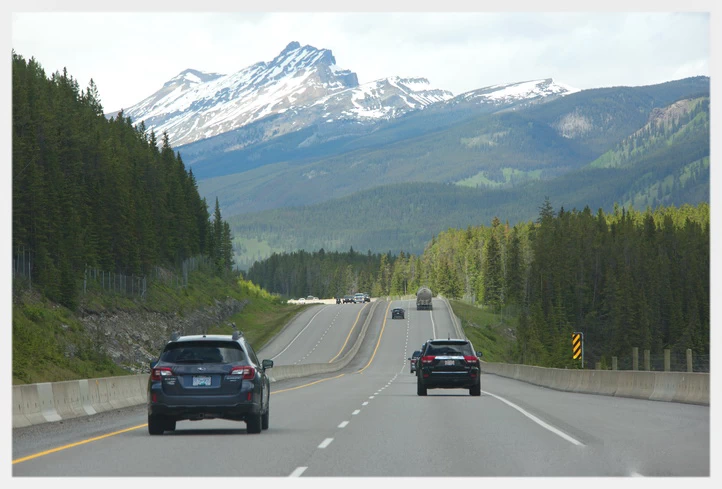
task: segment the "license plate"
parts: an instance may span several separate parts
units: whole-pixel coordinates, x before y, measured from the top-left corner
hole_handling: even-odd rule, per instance
[[[193,380],[192,385],[195,386],[211,386],[211,377],[209,376],[193,376]]]
[[[448,366],[452,366],[455,365],[455,361],[453,360],[445,360],[444,365]]]

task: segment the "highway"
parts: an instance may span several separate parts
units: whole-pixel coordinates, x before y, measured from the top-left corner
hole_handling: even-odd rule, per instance
[[[147,432],[144,405],[99,415],[13,430],[13,476],[257,476],[298,477],[456,476],[477,477],[508,476],[710,476],[710,408],[703,406],[561,392],[493,375],[482,376],[482,397],[470,397],[467,390],[430,390],[427,397],[416,396],[415,377],[409,373],[408,356],[430,337],[458,336],[444,301],[434,298],[433,311],[416,311],[412,301],[378,302],[359,353],[344,370],[331,374],[272,383],[270,429],[258,435],[247,435],[245,423],[214,420],[178,422],[176,432],[150,437]],[[347,338],[349,345],[359,329],[370,306],[333,305],[310,307],[260,352],[259,358],[273,357],[278,366],[328,361],[338,354]],[[402,306],[407,312],[405,320],[391,320],[390,310]]]

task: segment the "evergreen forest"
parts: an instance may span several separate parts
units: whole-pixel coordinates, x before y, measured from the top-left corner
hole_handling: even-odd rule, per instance
[[[12,52],[12,208],[13,212],[12,237],[13,257],[23,256],[23,265],[15,279],[26,280],[50,299],[71,309],[76,308],[85,270],[90,267],[128,275],[145,274],[157,266],[175,269],[189,257],[204,256],[211,258],[218,272],[231,271],[233,266],[232,236],[228,223],[223,221],[217,198],[212,218],[205,198],[200,197],[195,177],[169,144],[167,134],[161,135],[160,144],[154,131],[147,132],[142,123],[136,127],[121,113],[109,120],[104,117],[97,88],[92,80],[84,91],[65,69],[48,77],[34,57],[28,60]]]
[[[569,355],[571,332],[584,332],[587,364],[617,356],[628,356],[632,346],[657,352],[666,347],[679,354],[690,348],[697,358],[710,358],[710,209],[708,204],[661,207],[643,212],[618,206],[608,215],[602,211],[553,209],[550,199],[544,200],[536,220],[511,226],[494,217],[490,226],[473,226],[441,232],[432,239],[421,254],[371,254],[320,252],[277,253],[249,268],[248,278],[270,291],[295,296],[310,294],[324,297],[368,290],[374,296],[414,294],[420,285],[429,285],[436,295],[467,300],[492,311],[504,312],[515,317],[516,362],[553,367],[578,367]]]

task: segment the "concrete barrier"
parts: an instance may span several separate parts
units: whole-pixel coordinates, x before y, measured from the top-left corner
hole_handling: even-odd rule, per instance
[[[557,390],[661,401],[710,405],[710,376],[706,373],[669,372],[557,369],[523,365],[481,362],[481,367],[482,373],[498,375]]]

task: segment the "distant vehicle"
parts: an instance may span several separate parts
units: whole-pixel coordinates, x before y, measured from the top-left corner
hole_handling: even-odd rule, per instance
[[[370,295],[366,293],[364,295],[364,301],[366,302],[370,302],[371,300]]]
[[[298,303],[303,304],[305,304],[306,300],[306,299],[302,297],[298,299]]]
[[[345,297],[344,295],[343,301],[344,305],[346,303],[354,303],[354,297],[350,295],[346,295]]]
[[[427,287],[422,287],[418,289],[416,295],[417,299],[416,302],[417,310],[432,310],[432,291]]]
[[[273,367],[272,359],[259,362],[254,351],[239,330],[231,335],[206,335],[180,336],[175,333],[164,347],[157,362],[152,362],[147,391],[148,431],[150,435],[160,435],[167,431],[174,431],[178,420],[198,420],[218,418],[246,422],[247,433],[259,433],[269,427],[270,397],[270,383],[265,371]]]
[[[307,296],[305,300],[308,301],[318,301],[319,299],[318,297],[309,295],[310,296]]]
[[[475,352],[470,341],[465,339],[434,339],[426,342],[422,350],[418,351],[419,357],[416,368],[417,382],[417,395],[426,397],[428,389],[442,388],[446,389],[453,388],[459,388],[468,389],[471,396],[480,396],[481,390],[479,357],[482,356],[481,352]]]
[[[338,297],[335,297],[336,304],[340,304],[341,302],[341,298],[337,296]]]
[[[407,358],[410,362],[410,373],[413,374],[416,370],[418,358],[420,357],[420,350],[418,350],[413,352],[412,357]]]
[[[361,303],[365,302],[365,297],[363,293],[356,293],[354,296],[354,302],[357,303]]]
[[[404,319],[405,313],[405,312],[403,308],[394,308],[392,311],[392,319]]]

